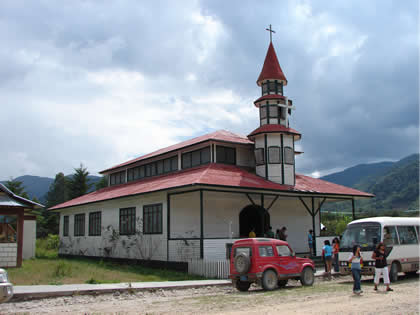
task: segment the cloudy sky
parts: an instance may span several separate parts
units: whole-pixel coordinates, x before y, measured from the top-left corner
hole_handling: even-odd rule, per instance
[[[282,68],[289,82],[284,93],[292,99],[296,108],[292,115],[290,126],[304,134],[298,148],[306,153],[297,158],[298,171],[305,174],[321,175],[360,163],[399,159],[419,150],[419,50],[418,1],[364,1],[136,1],[47,1],[1,0],[0,5],[0,124],[2,131],[0,180],[27,174],[52,177],[59,172],[70,173],[82,163],[94,174],[111,166],[178,142],[220,129],[246,135],[258,126],[258,112],[252,102],[261,95],[255,82],[261,70],[269,42],[269,34],[265,29],[270,23],[276,32],[272,40]]]

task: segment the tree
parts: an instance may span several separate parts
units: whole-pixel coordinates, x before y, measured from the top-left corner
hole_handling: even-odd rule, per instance
[[[107,187],[108,187],[108,177],[109,176],[105,175],[95,184],[96,190],[97,190]]]
[[[59,220],[59,215],[55,213],[48,210],[47,209],[64,202],[69,200],[69,181],[61,172],[56,175],[54,182],[50,186],[49,190],[46,195],[46,208],[42,209],[37,217],[37,237],[46,237],[50,234],[58,234]]]
[[[46,207],[49,208],[69,200],[70,198],[69,188],[70,182],[68,178],[67,179],[61,171],[60,173],[56,174],[55,180],[54,181],[50,186],[49,190],[46,195]]]
[[[80,164],[80,167],[75,169],[75,173],[71,179],[70,182],[70,199],[72,199],[83,195],[86,194],[92,185],[89,181],[88,177],[89,173],[86,168],[83,167],[83,164]]]
[[[23,183],[12,178],[6,182],[5,185],[10,191],[14,193],[14,194],[27,199],[30,199],[28,195],[25,190],[25,189],[22,185]]]

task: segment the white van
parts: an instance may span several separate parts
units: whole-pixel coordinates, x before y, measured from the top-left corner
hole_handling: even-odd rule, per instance
[[[361,219],[350,222],[343,234],[340,244],[339,260],[340,270],[341,274],[347,274],[351,273],[350,267],[348,263],[349,256],[352,251],[354,245],[360,245],[363,261],[362,274],[369,275],[373,275],[375,268],[375,261],[371,258],[377,244],[382,241],[386,245],[387,261],[390,272],[390,278],[393,282],[398,280],[398,272],[415,273],[419,270],[420,253],[419,242],[419,234],[420,218],[396,217],[374,217],[370,218]]]

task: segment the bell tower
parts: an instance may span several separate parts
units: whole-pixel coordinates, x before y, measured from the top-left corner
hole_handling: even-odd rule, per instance
[[[270,42],[263,66],[262,70],[257,80],[257,84],[261,89],[261,96],[253,103],[259,110],[260,127],[255,130],[248,136],[255,144],[255,150],[256,174],[269,180],[280,184],[289,185],[295,185],[295,141],[300,140],[301,134],[295,130],[289,127],[289,117],[294,109],[293,103],[284,93],[284,88],[288,82],[281,68],[273,45],[271,36],[273,32],[270,24]]]

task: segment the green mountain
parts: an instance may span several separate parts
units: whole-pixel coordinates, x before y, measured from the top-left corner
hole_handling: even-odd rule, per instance
[[[25,175],[14,178],[14,180],[22,182],[22,185],[25,189],[31,199],[35,197],[42,203],[46,202],[45,201],[46,195],[49,189],[50,185],[54,182],[54,178],[43,177],[28,175]],[[90,190],[92,192],[95,188],[95,184],[102,178],[98,176],[88,175],[89,182],[93,184]],[[65,177],[72,178],[72,174]],[[3,184],[7,181],[1,181]]]
[[[376,197],[368,200],[356,200],[356,207],[357,211],[379,213],[385,211],[414,210],[419,209],[419,154],[414,154],[395,162],[386,162],[367,164],[363,164],[352,167],[338,173],[328,175],[322,178],[335,183],[351,187],[367,192],[373,193]],[[351,211],[351,204],[348,202],[340,202],[326,205],[322,210],[336,210]]]

